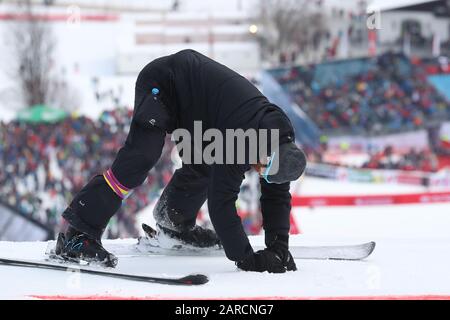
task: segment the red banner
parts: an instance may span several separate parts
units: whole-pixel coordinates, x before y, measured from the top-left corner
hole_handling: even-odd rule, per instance
[[[450,202],[450,191],[448,192],[420,193],[408,194],[398,194],[376,195],[356,195],[334,196],[316,196],[292,197],[292,207],[307,207],[330,206],[359,206],[382,205],[411,204],[440,203]]]

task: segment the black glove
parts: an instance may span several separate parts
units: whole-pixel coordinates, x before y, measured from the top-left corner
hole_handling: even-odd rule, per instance
[[[266,250],[268,250],[275,253],[281,260],[284,267],[285,266],[287,270],[288,271],[296,271],[297,269],[295,262],[288,248],[288,236],[277,236],[268,246]]]
[[[286,268],[284,267],[280,257],[279,257],[273,252],[266,249],[255,252],[248,255],[243,261],[236,262],[236,266],[242,270],[246,271],[250,271],[263,272],[267,271],[270,273],[282,273],[286,272]]]
[[[288,249],[287,237],[281,239],[277,237],[267,248],[250,254],[243,260],[236,263],[237,267],[245,271],[250,271],[276,273],[283,273],[287,271],[296,271],[297,268],[293,258]]]

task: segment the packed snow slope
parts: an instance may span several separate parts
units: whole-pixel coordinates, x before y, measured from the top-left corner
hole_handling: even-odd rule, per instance
[[[437,204],[335,207],[293,208],[294,220],[303,234],[291,236],[289,245],[328,245],[353,244],[376,240],[377,246],[370,257],[362,261],[340,261],[296,260],[298,271],[284,274],[252,273],[239,271],[232,262],[223,257],[189,257],[171,256],[121,257],[116,271],[140,275],[176,277],[194,273],[204,273],[210,277],[209,283],[195,287],[173,286],[134,282],[76,273],[5,266],[0,266],[0,299],[70,299],[75,298],[98,299],[266,299],[389,298],[450,298],[450,203],[435,203]],[[421,188],[406,186],[337,183],[320,179],[307,179],[298,188],[299,194],[365,194],[422,192]],[[47,246],[44,242],[26,243],[0,242],[0,257],[42,260]],[[105,241],[106,248],[121,246],[132,247],[136,239]],[[153,224],[150,209],[138,216],[142,221]],[[263,245],[263,236],[251,237],[252,245]]]
[[[121,258],[117,268],[117,272],[157,276],[179,276],[195,273],[203,273],[209,276],[210,280],[208,284],[196,287],[168,286],[113,279],[75,273],[4,266],[0,266],[0,299],[27,299],[32,298],[51,299],[55,298],[112,299],[120,298],[131,299],[141,298],[150,299],[239,299],[250,298],[297,299],[403,297],[412,297],[435,296],[450,297],[450,276],[448,272],[450,265],[450,242],[448,237],[430,239],[398,239],[376,238],[377,246],[372,256],[363,261],[335,261],[297,260],[298,271],[279,275],[242,272],[224,257],[179,257],[157,256]],[[0,256],[11,258],[42,259],[47,243],[20,243],[2,242],[0,246]],[[339,240],[317,236],[307,236],[299,235],[291,238],[291,245],[356,243],[367,240],[367,237]],[[131,244],[134,240],[106,241],[108,245],[119,243]],[[261,244],[262,237],[254,237],[251,242]]]

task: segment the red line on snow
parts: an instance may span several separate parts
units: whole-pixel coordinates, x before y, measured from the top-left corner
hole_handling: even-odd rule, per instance
[[[360,296],[314,297],[280,297],[274,296],[270,297],[228,297],[206,298],[180,297],[154,296],[137,297],[131,296],[119,296],[97,295],[77,296],[55,295],[56,296],[30,295],[31,298],[46,300],[212,300],[210,301],[219,300],[294,300],[450,300],[450,295],[391,295],[369,296]]]

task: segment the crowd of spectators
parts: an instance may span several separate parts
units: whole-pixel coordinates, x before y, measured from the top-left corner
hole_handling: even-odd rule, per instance
[[[56,124],[30,124],[14,121],[7,123],[0,122],[0,201],[14,208],[21,213],[41,222],[57,232],[62,226],[61,214],[71,199],[94,175],[104,172],[112,163],[117,152],[125,141],[132,116],[132,110],[118,108],[111,111],[104,111],[97,121],[84,117],[70,117]],[[426,121],[434,119],[448,119],[450,115],[450,104],[427,81],[426,77],[434,61],[411,61],[402,55],[388,54],[376,58],[361,60],[365,70],[353,73],[343,63],[341,67],[342,73],[327,82],[317,82],[317,66],[287,68],[275,76],[298,104],[321,129],[345,130],[355,132],[379,132],[422,127]],[[136,212],[140,211],[157,198],[161,190],[171,178],[174,166],[169,153],[174,145],[168,141],[162,156],[144,184],[135,190],[109,224],[107,238],[137,236]],[[381,152],[371,154],[362,168],[381,169],[418,170],[432,173],[438,169],[438,160],[433,152],[417,152],[413,150],[406,154],[397,154],[389,147]],[[248,233],[255,233],[255,226],[260,228],[260,221],[255,222],[244,215],[243,220]],[[309,155],[310,160],[322,162],[322,152],[313,149]],[[100,93],[97,98],[103,99]]]
[[[328,151],[326,147],[322,146],[320,149],[306,148],[305,152],[310,163],[318,163],[334,165],[344,167],[350,167],[358,169],[379,169],[390,170],[413,171],[418,171],[432,173],[436,172],[440,170],[440,164],[439,157],[436,153],[429,149],[422,150],[410,149],[407,153],[400,152],[391,146],[387,146],[383,150],[370,152],[367,153],[367,160],[362,163],[355,166],[355,164],[350,165],[338,160],[334,160],[330,161],[326,155]],[[346,151],[341,151],[344,156]]]
[[[428,58],[412,58],[411,60],[412,64],[419,68],[428,75],[445,74],[450,73],[450,58],[443,56],[438,57]]]
[[[363,164],[363,168],[374,169],[385,169],[394,170],[411,171],[434,172],[438,171],[439,167],[439,162],[437,156],[429,150],[425,150],[420,152],[412,148],[407,154],[401,154],[395,153],[392,147],[388,146],[383,151],[372,154],[367,162]]]
[[[59,123],[53,124],[31,124],[15,121],[7,123],[0,122],[0,184],[0,202],[11,207],[20,213],[48,227],[56,233],[65,228],[61,214],[76,193],[94,176],[103,172],[110,167],[118,151],[126,139],[133,111],[123,108],[103,112],[98,120],[94,121],[86,117],[70,117]],[[174,145],[168,136],[161,158],[149,174],[143,185],[133,190],[133,194],[127,199],[119,211],[110,221],[105,236],[109,238],[128,237],[137,237],[139,232],[135,214],[156,200],[171,178],[175,166],[170,155]],[[247,215],[244,219],[246,231],[250,234],[260,233],[260,215]],[[200,220],[208,221],[203,214],[199,215]]]
[[[274,74],[279,82],[288,92],[296,102],[322,130],[333,131],[343,131],[353,133],[380,133],[419,128],[423,127],[426,121],[448,119],[450,115],[450,104],[427,80],[427,69],[415,63],[401,54],[388,53],[377,57],[331,63],[327,66],[321,65],[301,67],[294,67],[283,70],[277,70]]]
[[[112,163],[118,150],[124,143],[129,128],[132,110],[124,109],[117,109],[113,111],[105,111],[97,122],[85,117],[71,117],[57,124],[31,124],[16,122],[0,123],[0,184],[0,201],[14,208],[18,211],[50,227],[56,231],[61,228],[62,221],[61,214],[75,193],[81,189],[92,177],[105,171]],[[109,238],[132,236],[136,236],[138,232],[136,228],[135,213],[147,206],[158,196],[160,189],[170,180],[173,165],[170,156],[170,143],[168,143],[160,160],[143,185],[135,190],[132,196],[128,198],[118,213],[112,220],[107,230]]]

